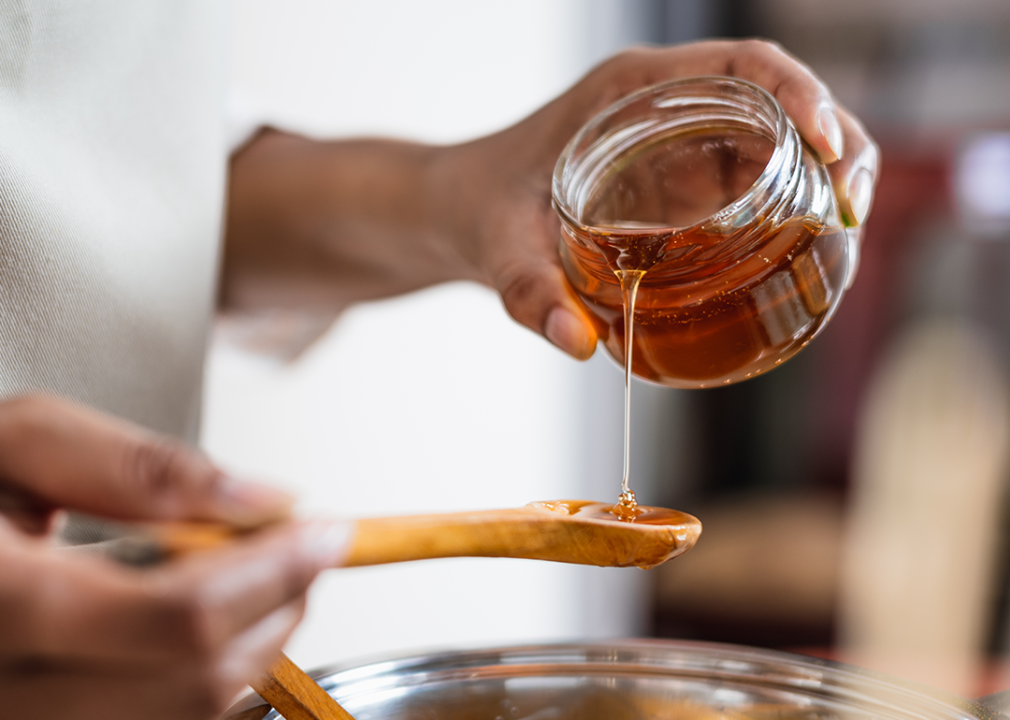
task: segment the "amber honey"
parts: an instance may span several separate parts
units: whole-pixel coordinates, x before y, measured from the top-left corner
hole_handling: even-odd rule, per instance
[[[678,525],[693,521],[692,517],[680,511],[666,508],[633,504],[629,506],[620,503],[614,504],[577,500],[561,500],[535,503],[531,505],[543,507],[552,511],[587,519],[610,521],[632,522],[650,525]]]
[[[639,281],[633,309],[633,345],[631,370],[636,376],[668,386],[698,388],[716,386],[750,378],[780,364],[806,345],[829,318],[844,287],[847,270],[847,240],[844,230],[804,217],[773,224],[748,239],[754,245],[745,257],[711,263],[712,249],[736,240],[701,230],[678,232],[569,231],[579,240],[563,244],[562,259],[570,282],[596,320],[601,339],[608,352],[623,365],[625,360],[625,316],[619,264],[636,262],[648,268]]]

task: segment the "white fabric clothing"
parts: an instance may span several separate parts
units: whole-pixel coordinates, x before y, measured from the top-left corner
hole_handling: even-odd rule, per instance
[[[217,0],[0,0],[0,398],[35,390],[56,394],[191,442],[197,441],[204,356],[215,296],[228,153],[225,114],[226,46],[225,6]]]

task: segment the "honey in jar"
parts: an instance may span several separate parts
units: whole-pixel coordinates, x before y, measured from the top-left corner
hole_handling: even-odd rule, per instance
[[[639,91],[603,111],[578,133],[557,162],[552,191],[562,230],[561,255],[567,278],[595,319],[605,349],[623,365],[630,350],[632,373],[641,378],[672,387],[704,388],[751,378],[783,362],[805,346],[824,326],[837,307],[848,281],[855,249],[842,227],[827,170],[802,140],[774,98],[753,84],[729,78],[699,78],[669,82]],[[634,331],[627,349],[627,329]]]

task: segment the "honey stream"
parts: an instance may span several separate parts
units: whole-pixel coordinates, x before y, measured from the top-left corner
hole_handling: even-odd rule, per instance
[[[645,271],[640,269],[615,271],[621,284],[624,313],[625,336],[624,340],[625,372],[624,436],[623,474],[618,502],[611,512],[622,521],[634,522],[639,512],[636,497],[630,487],[631,457],[630,437],[631,429],[631,400],[634,311],[638,288]]]

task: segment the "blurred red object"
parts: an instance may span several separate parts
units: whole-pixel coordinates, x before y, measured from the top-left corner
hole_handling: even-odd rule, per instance
[[[819,377],[825,379],[821,395],[823,406],[811,414],[811,420],[819,424],[810,434],[819,444],[819,476],[845,486],[858,409],[875,363],[899,319],[900,295],[909,262],[916,254],[923,229],[928,223],[951,217],[953,213],[950,184],[953,161],[953,144],[944,143],[932,150],[906,148],[899,142],[889,143],[881,142],[882,152],[881,175],[870,218],[865,226],[861,258],[857,276],[836,316],[818,341],[821,353]]]

